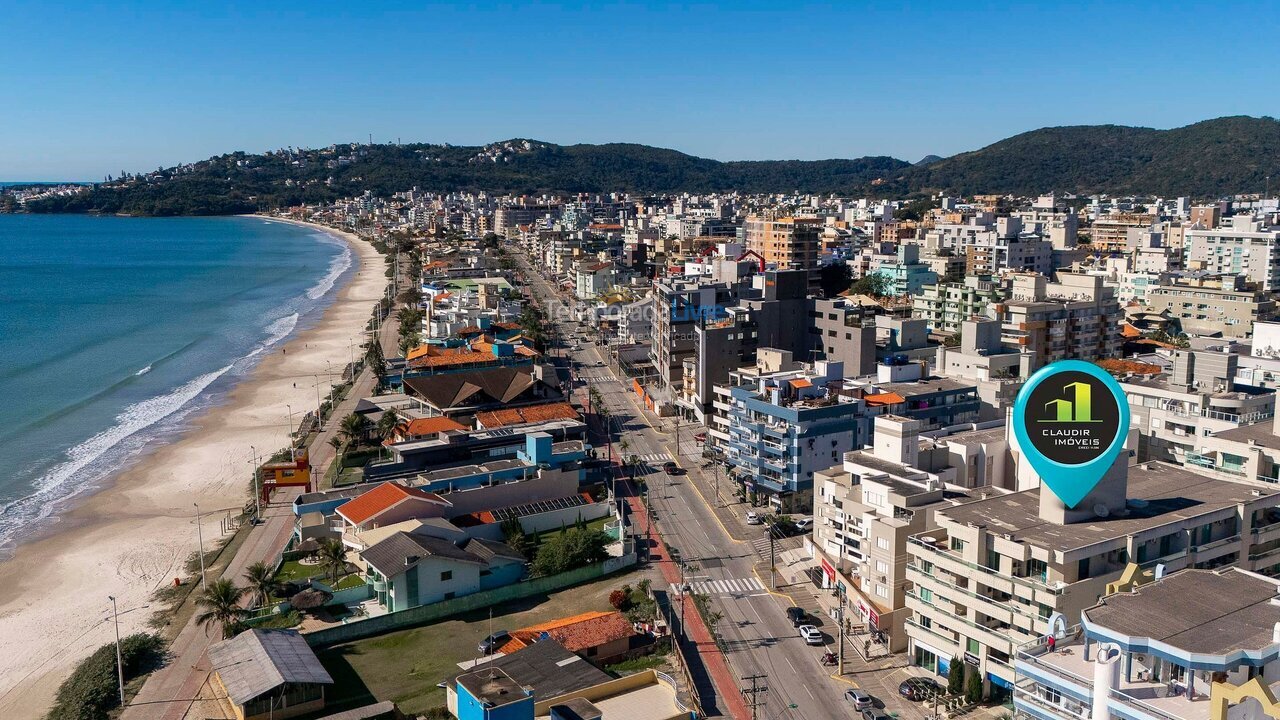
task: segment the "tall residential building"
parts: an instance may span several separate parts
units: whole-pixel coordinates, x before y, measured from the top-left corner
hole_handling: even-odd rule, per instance
[[[1271,293],[1262,289],[1257,283],[1237,274],[1177,278],[1169,283],[1147,289],[1147,303],[1153,312],[1166,314],[1170,320],[1175,320],[1184,332],[1190,334],[1211,335],[1238,338],[1251,338],[1255,322],[1273,320],[1276,316],[1276,303]]]
[[[752,215],[744,223],[744,236],[747,249],[756,253],[767,263],[782,269],[817,270],[822,222],[819,218],[788,217],[774,218]]]
[[[1082,610],[1095,604],[1107,585],[1120,579],[1134,562],[1141,570],[1162,566],[1165,573],[1185,568],[1214,568],[1232,565],[1254,571],[1275,572],[1276,558],[1269,552],[1280,543],[1276,514],[1280,496],[1273,490],[1207,477],[1176,466],[1154,463],[1128,467],[1129,458],[1121,457],[1076,509],[1066,508],[1052,493],[1038,487],[938,510],[934,515],[938,527],[909,538],[907,578],[913,584],[905,602],[913,615],[905,621],[914,663],[938,672],[953,658],[963,658],[996,694],[1014,688],[1014,656],[1019,647],[1039,641],[1058,626],[1078,624]],[[1035,476],[1024,467],[1018,476]]]
[[[966,276],[962,282],[941,283],[923,286],[918,293],[913,293],[913,317],[923,318],[932,332],[958,333],[962,323],[975,317],[985,317],[990,306],[1008,296],[1004,283],[997,281],[990,275]]]
[[[697,343],[696,325],[702,322],[720,320],[726,317],[725,309],[737,299],[737,289],[725,283],[710,282],[700,279],[671,278],[654,283],[651,295],[652,319],[650,358],[657,374],[655,393],[666,402],[672,402],[683,381],[684,373],[683,360],[695,355]]]
[[[929,265],[920,261],[920,246],[912,243],[904,243],[897,246],[897,255],[894,262],[882,263],[873,273],[883,278],[886,285],[884,294],[892,296],[917,295],[924,286],[931,285],[938,281],[938,276]]]
[[[1119,356],[1121,342],[1119,325],[1121,312],[1114,288],[1106,285],[1101,277],[1062,272],[1058,274],[1059,282],[1054,283],[1039,275],[1017,275],[1012,278],[1009,299],[995,305],[995,316],[1003,323],[1002,342],[1031,356],[1026,369],[1032,372],[1051,362],[1069,358],[1094,360]]]
[[[1258,284],[1264,291],[1280,291],[1280,228],[1248,215],[1239,215],[1229,218],[1230,223],[1210,229],[1189,228],[1185,233],[1188,267],[1192,269],[1201,269],[1211,273],[1237,275]]]

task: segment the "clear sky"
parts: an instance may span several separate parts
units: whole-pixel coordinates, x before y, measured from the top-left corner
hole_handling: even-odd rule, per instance
[[[235,150],[256,151],[367,139],[477,144],[520,136],[560,143],[640,142],[719,159],[808,159],[886,154],[911,161],[978,148],[1012,134],[1048,125],[1111,123],[1168,128],[1223,115],[1280,115],[1280,44],[1274,42],[1275,9],[1264,4],[1065,2],[995,6],[977,2],[852,3],[785,7],[774,4],[688,5],[436,5],[314,0],[287,8],[270,3],[142,2],[37,3],[8,0],[0,6],[0,180],[98,179],[111,172],[148,170]]]

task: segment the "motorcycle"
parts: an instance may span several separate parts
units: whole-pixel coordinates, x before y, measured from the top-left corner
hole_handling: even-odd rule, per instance
[[[832,652],[826,652],[821,659],[821,664],[824,666],[834,666],[838,664],[838,659],[836,653]]]

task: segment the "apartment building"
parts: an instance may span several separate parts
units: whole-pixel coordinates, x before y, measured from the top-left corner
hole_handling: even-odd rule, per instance
[[[817,270],[822,222],[820,218],[791,217],[773,218],[754,215],[747,218],[744,225],[744,237],[747,249],[758,254],[767,263],[781,269]]]
[[[1015,683],[1014,656],[1019,647],[1038,641],[1060,624],[1073,625],[1134,562],[1143,570],[1162,566],[1165,573],[1187,568],[1209,569],[1233,565],[1253,571],[1274,572],[1277,559],[1270,551],[1280,545],[1280,523],[1276,522],[1280,493],[1213,478],[1172,465],[1151,463],[1130,467],[1123,456],[1077,509],[1066,508],[1052,493],[1036,488],[991,497],[934,512],[937,527],[913,536],[908,540],[907,578],[912,584],[905,601],[912,614],[905,622],[913,663],[941,673],[951,658],[963,657],[997,694],[1011,690]]]
[[[1031,373],[1031,365],[1035,356],[1001,342],[1001,323],[995,320],[969,319],[961,323],[959,332],[960,342],[959,346],[944,346],[938,350],[936,366],[940,374],[958,380],[971,382],[976,385],[979,401],[979,422],[1004,418],[1015,401],[1018,390]]]
[[[561,216],[563,205],[556,203],[547,204],[508,204],[500,205],[494,212],[494,231],[508,238],[518,236],[518,228],[522,225],[532,225],[544,220],[550,221]]]
[[[725,309],[736,301],[738,293],[737,288],[726,283],[712,282],[699,278],[682,278],[678,277],[655,282],[651,294],[651,338],[650,359],[656,371],[657,392],[671,402],[684,380],[684,360],[694,356],[697,346],[696,326],[702,322],[723,320],[726,316]]]
[[[843,363],[848,375],[856,377],[870,374],[875,371],[877,349],[876,326],[876,317],[883,313],[883,308],[877,303],[864,304],[853,298],[838,297],[829,299],[810,297],[807,328],[814,357]]]
[[[1060,201],[1052,195],[1038,197],[1029,209],[1016,211],[1010,214],[1021,221],[1024,227],[1046,239],[1056,251],[1073,248],[1077,245],[1078,235],[1078,216],[1068,205]]]
[[[1254,323],[1274,319],[1276,315],[1276,303],[1270,292],[1264,291],[1260,285],[1236,274],[1205,276],[1185,276],[1147,290],[1147,303],[1153,312],[1166,314],[1172,320],[1176,320],[1183,332],[1190,334],[1213,335],[1235,338],[1252,337]]]
[[[1239,215],[1229,218],[1227,224],[1207,229],[1193,227],[1186,230],[1184,237],[1190,267],[1216,274],[1224,274],[1240,276],[1257,284],[1262,290],[1271,291],[1280,290],[1280,228],[1250,215]]]
[[[1008,297],[1005,285],[990,275],[975,275],[965,277],[963,281],[924,285],[918,293],[913,293],[913,317],[926,319],[930,331],[952,333],[958,332],[962,323],[976,316],[986,316],[988,308],[993,304]]]
[[[1157,219],[1154,215],[1146,213],[1119,212],[1097,218],[1091,224],[1088,230],[1091,245],[1094,250],[1103,252],[1124,251],[1128,244],[1128,234],[1131,229],[1149,228]]]
[[[1240,357],[1226,348],[1212,348],[1203,350],[1177,350],[1173,352],[1173,364],[1170,374],[1151,378],[1130,378],[1121,381],[1131,411],[1131,427],[1139,432],[1138,456],[1140,460],[1155,460],[1201,467],[1213,467],[1224,462],[1221,457],[1201,452],[1205,445],[1214,444],[1208,438],[1227,431],[1260,423],[1269,428],[1275,412],[1276,392],[1262,388],[1235,384]]]
[[[920,246],[912,243],[904,243],[897,247],[896,258],[893,262],[883,263],[872,272],[884,279],[885,285],[884,294],[891,296],[917,295],[924,286],[937,283],[938,276],[929,265],[920,261]]]
[[[837,392],[830,386],[841,382],[844,368],[840,362],[818,361],[810,369],[794,361],[790,352],[761,347],[757,352],[757,366],[731,371],[729,384],[716,387],[717,400],[724,414],[714,421],[717,438],[721,438],[731,476],[743,485],[744,491],[765,497],[774,509],[784,512],[803,511],[811,506],[814,473],[832,465],[845,452],[864,445],[870,437],[870,420],[864,411],[865,403],[857,397]]]
[[[1127,583],[1082,612],[1080,627],[1056,629],[1054,643],[1038,642],[1019,647],[1015,663],[1016,681],[1013,702],[1020,715],[1038,720],[1084,720],[1111,717],[1139,720],[1256,720],[1275,716],[1271,705],[1280,676],[1280,651],[1275,630],[1280,626],[1280,585],[1273,579],[1230,568],[1216,570],[1184,570],[1137,583]]]
[[[1003,323],[1002,342],[1032,356],[1027,369],[1033,372],[1051,362],[1071,358],[1093,360],[1119,356],[1121,342],[1119,325],[1121,312],[1114,288],[1106,285],[1102,277],[1060,272],[1058,282],[1052,282],[1040,275],[1019,274],[1012,277],[1008,299],[994,305],[994,315]]]

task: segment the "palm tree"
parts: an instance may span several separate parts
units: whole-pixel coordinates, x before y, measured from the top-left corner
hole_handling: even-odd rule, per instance
[[[267,605],[271,596],[277,592],[280,584],[276,582],[274,570],[264,563],[260,561],[252,564],[246,568],[242,576],[246,580],[248,592],[252,593],[255,607],[263,607]]]
[[[339,428],[338,433],[348,444],[357,443],[361,439],[365,437],[370,427],[370,423],[366,417],[356,413],[352,413],[345,417],[342,421]]]
[[[384,440],[391,437],[400,423],[400,419],[397,413],[393,410],[388,410],[383,413],[376,426],[376,432],[378,436]]]
[[[334,538],[322,538],[320,542],[320,546],[316,556],[321,566],[330,581],[330,586],[336,588],[336,584],[346,573],[346,557],[347,549],[340,539]]]
[[[220,578],[209,583],[196,598],[196,606],[200,610],[195,619],[200,626],[207,628],[212,625],[219,625],[224,639],[235,635],[240,622],[249,614],[239,603],[249,589],[237,587],[230,579]]]

